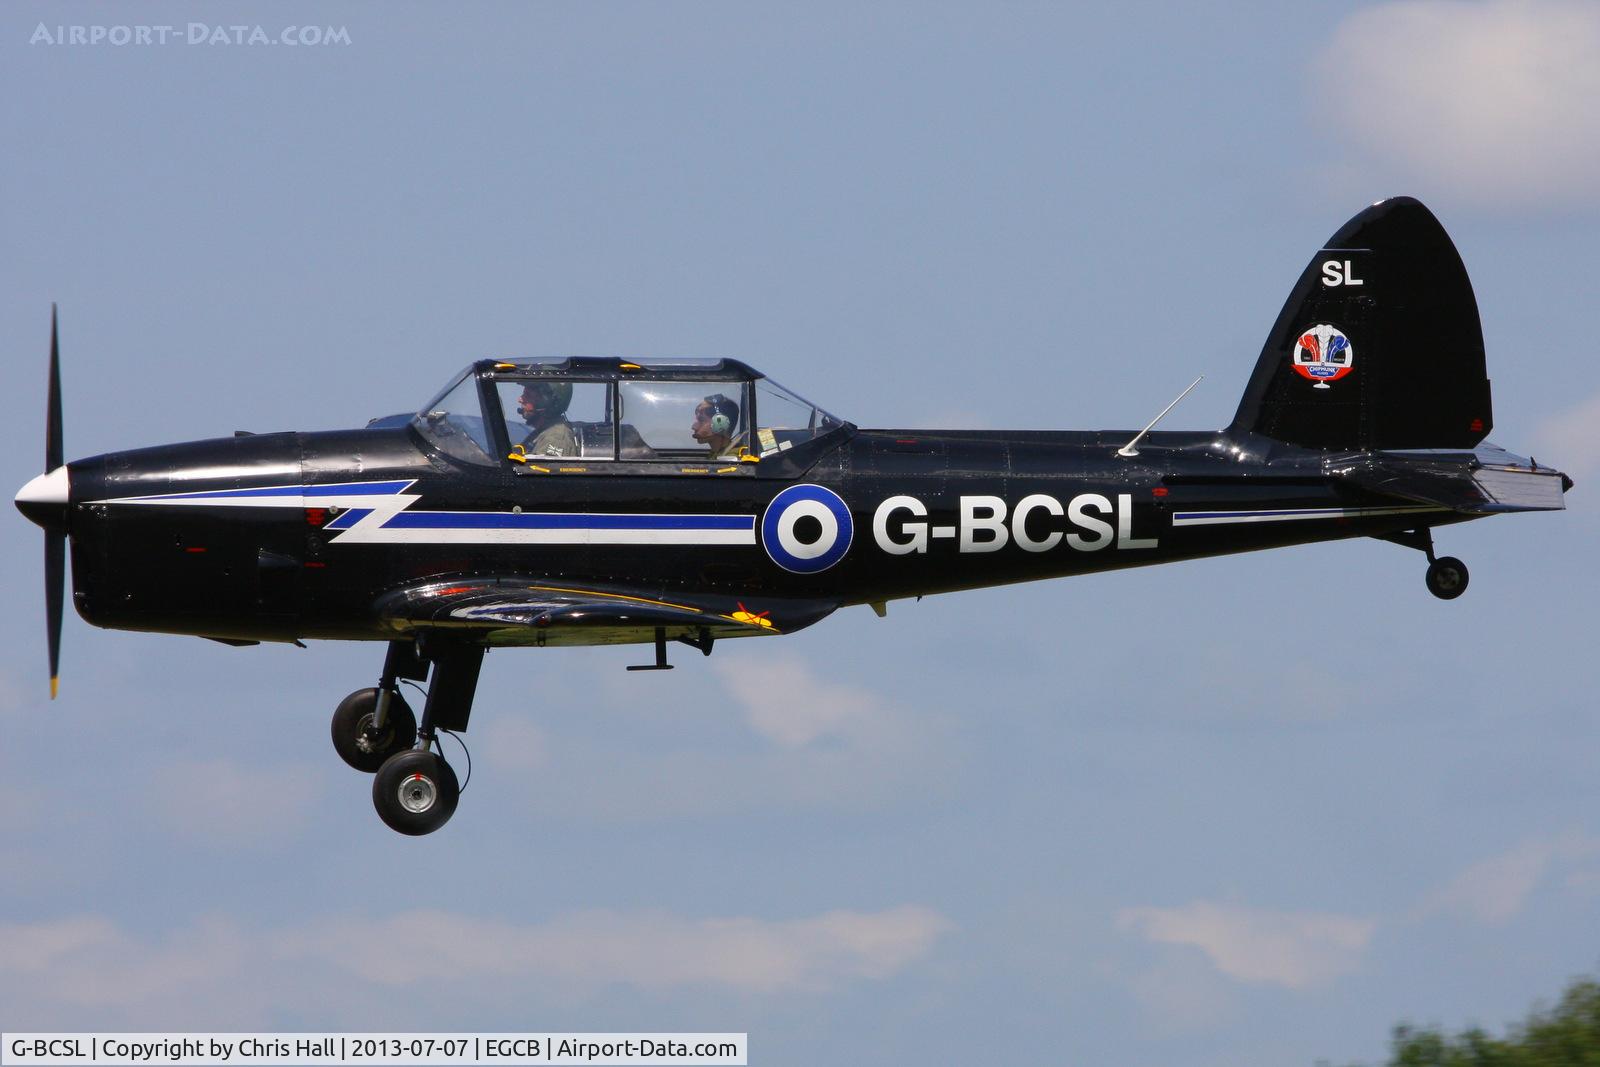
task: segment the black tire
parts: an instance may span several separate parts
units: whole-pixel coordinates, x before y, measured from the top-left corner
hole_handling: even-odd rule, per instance
[[[398,692],[391,696],[384,730],[375,738],[369,738],[366,732],[375,712],[378,691],[375,687],[356,691],[345,698],[334,712],[331,724],[331,734],[334,747],[342,759],[355,770],[374,774],[391,755],[408,750],[415,744],[417,729],[415,716]]]
[[[1446,600],[1454,599],[1465,593],[1469,580],[1469,575],[1466,565],[1455,557],[1441,557],[1429,565],[1425,577],[1427,588],[1436,597]]]
[[[412,750],[392,755],[378,771],[373,782],[373,803],[380,817],[391,829],[406,835],[421,836],[437,830],[454,814],[459,798],[459,783],[451,766],[435,753]]]

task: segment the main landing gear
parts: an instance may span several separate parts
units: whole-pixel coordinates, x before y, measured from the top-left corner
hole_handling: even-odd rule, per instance
[[[1441,599],[1449,600],[1460,596],[1467,588],[1469,576],[1466,566],[1456,557],[1444,557],[1431,560],[1425,575],[1425,579],[1428,590],[1435,596]]]
[[[378,687],[357,690],[340,703],[333,716],[331,729],[334,746],[347,765],[373,775],[373,802],[380,818],[395,831],[417,837],[435,831],[447,822],[456,809],[461,787],[453,768],[436,749],[438,730],[465,731],[485,648],[467,642],[428,634],[415,641],[391,641]],[[432,674],[420,726],[397,688],[400,678],[420,682],[428,678]]]
[[[1424,552],[1429,562],[1425,575],[1425,583],[1430,593],[1443,600],[1452,600],[1462,595],[1468,586],[1469,574],[1467,567],[1460,559],[1453,557],[1435,557],[1430,528],[1423,529],[1382,536],[1382,539]]]

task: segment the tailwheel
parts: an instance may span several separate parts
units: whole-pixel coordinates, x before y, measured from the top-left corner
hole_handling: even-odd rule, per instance
[[[1469,576],[1466,565],[1459,559],[1452,557],[1442,557],[1431,561],[1425,576],[1427,588],[1436,597],[1446,600],[1455,599],[1464,593],[1468,585]]]
[[[352,768],[367,773],[377,772],[391,755],[411,749],[417,738],[417,724],[414,714],[398,692],[385,692],[375,687],[354,691],[339,704],[332,717],[331,730],[333,744],[340,757]],[[383,694],[388,696],[379,727],[379,703]]]
[[[452,768],[435,752],[418,749],[398,753],[389,757],[378,770],[373,782],[373,801],[380,818],[392,829],[402,834],[421,836],[435,831],[447,822],[456,809],[460,791],[459,783]]]

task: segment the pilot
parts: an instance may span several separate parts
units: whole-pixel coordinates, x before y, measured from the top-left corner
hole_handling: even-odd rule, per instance
[[[708,447],[713,458],[723,457],[731,451],[733,439],[733,433],[739,418],[739,408],[736,402],[719,393],[705,397],[696,407],[691,432],[695,441]]]
[[[571,383],[556,381],[534,381],[526,384],[518,400],[518,412],[530,429],[522,444],[526,454],[530,456],[572,456],[577,454],[577,443],[573,430],[564,416],[574,391]]]

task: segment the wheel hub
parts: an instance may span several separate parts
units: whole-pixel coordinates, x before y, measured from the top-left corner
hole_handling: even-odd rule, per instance
[[[362,752],[370,754],[380,752],[386,748],[393,736],[393,728],[387,728],[382,731],[375,729],[373,723],[373,715],[369,713],[360,719],[356,736],[356,745]]]
[[[399,804],[411,814],[422,814],[432,808],[438,797],[437,788],[432,780],[420,773],[412,776],[401,783],[398,792]]]

